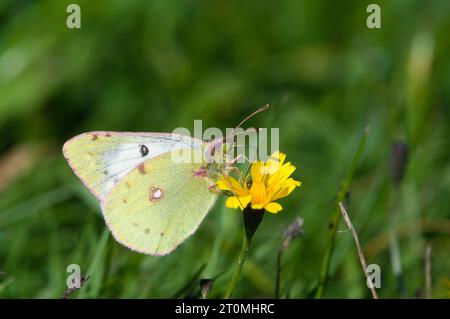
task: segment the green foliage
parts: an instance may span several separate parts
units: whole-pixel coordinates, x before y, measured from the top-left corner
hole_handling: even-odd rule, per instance
[[[450,128],[450,59],[450,3],[446,1],[378,1],[382,9],[382,29],[372,31],[366,27],[366,2],[358,0],[335,2],[322,0],[242,1],[76,1],[82,9],[82,27],[78,30],[66,28],[66,6],[74,1],[49,0],[39,1],[2,0],[0,10],[0,298],[58,298],[66,290],[66,265],[77,263],[90,279],[73,297],[100,298],[160,298],[199,295],[199,278],[215,278],[209,297],[223,297],[238,256],[242,237],[241,212],[226,209],[219,200],[196,234],[169,256],[155,257],[136,254],[117,244],[108,233],[96,202],[70,170],[61,153],[62,143],[74,135],[89,130],[170,131],[178,127],[193,128],[193,119],[203,119],[203,127],[234,127],[242,118],[268,102],[273,108],[247,123],[256,127],[280,127],[281,149],[298,168],[294,175],[304,185],[281,202],[285,208],[279,215],[266,215],[254,238],[235,297],[273,297],[277,255],[284,228],[298,216],[304,217],[304,239],[294,241],[282,258],[281,297],[300,298],[313,297],[326,245],[329,222],[335,210],[335,197],[348,171],[363,128],[371,126],[365,150],[352,180],[348,210],[370,263],[380,264],[382,271],[380,298],[400,297],[389,257],[389,232],[393,210],[399,214],[399,240],[407,297],[425,294],[424,258],[426,241],[432,242],[432,284],[434,297],[448,297],[450,274],[449,250]],[[326,297],[370,298],[350,235],[340,223],[330,266]],[[391,185],[389,158],[392,144],[399,140],[409,144],[409,159],[404,178],[398,186]]]

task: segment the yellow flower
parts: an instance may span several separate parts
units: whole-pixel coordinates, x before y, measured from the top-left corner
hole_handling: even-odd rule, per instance
[[[234,178],[228,175],[223,175],[217,183],[218,188],[224,191],[229,191],[232,195],[227,198],[226,206],[230,208],[239,208],[243,210],[250,204],[252,209],[264,209],[271,213],[277,213],[282,210],[282,206],[275,201],[289,195],[295,188],[300,186],[301,182],[297,181],[290,177],[296,168],[290,162],[284,163],[286,155],[276,151],[266,163],[259,161],[253,163],[250,170],[250,175],[246,176],[243,185]]]
[[[228,175],[222,175],[221,179],[216,183],[219,189],[230,192],[234,195],[229,196],[226,202],[226,207],[231,208],[239,208],[242,210],[247,206],[251,199],[251,196],[248,191],[247,187],[242,187],[238,181],[234,178]]]

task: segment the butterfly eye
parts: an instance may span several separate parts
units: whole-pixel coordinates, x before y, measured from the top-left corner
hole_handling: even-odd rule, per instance
[[[146,156],[149,152],[148,148],[144,145],[140,145],[140,152],[142,157]]]

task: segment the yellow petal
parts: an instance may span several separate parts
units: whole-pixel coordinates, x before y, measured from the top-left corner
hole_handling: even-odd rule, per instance
[[[283,187],[283,185],[292,173],[295,171],[296,167],[290,164],[291,163],[285,163],[278,172],[270,176],[268,181],[267,184],[268,188],[273,189],[274,192],[278,189]]]
[[[274,174],[278,172],[283,165],[284,161],[287,155],[278,151],[275,151],[270,157],[267,161],[264,168],[265,172],[265,174]]]
[[[264,165],[259,161],[252,163],[251,169],[252,181],[254,183],[262,183],[263,175],[264,177],[263,171]]]
[[[220,180],[216,182],[217,187],[221,190],[230,191],[231,191],[231,190],[228,183],[222,180]]]
[[[279,170],[281,166],[279,162],[269,160],[271,161],[261,167],[260,172],[261,170],[261,174],[266,175],[271,175],[276,174]]]
[[[227,190],[232,192],[236,195],[241,196],[247,195],[248,192],[242,187],[236,179],[228,175],[223,175],[219,181],[215,184],[222,190]]]
[[[291,178],[290,178],[285,182],[284,186],[288,188],[288,194],[290,194],[296,187],[300,187],[301,186],[301,182],[299,181],[297,181]]]
[[[241,209],[244,209],[250,202],[252,197],[250,194],[246,196],[239,197],[239,201],[241,206]]]
[[[251,195],[247,195],[247,196],[240,197],[232,196],[228,197],[227,201],[226,202],[226,207],[234,209],[239,208],[242,210],[250,203],[251,199]]]
[[[281,188],[277,188],[271,195],[269,199],[269,200],[274,201],[281,198],[288,196],[295,188],[300,186],[301,182],[293,180],[294,179],[290,178],[281,185]]]
[[[272,213],[277,213],[282,210],[282,206],[279,204],[275,202],[271,202],[264,206],[264,209],[269,212]]]
[[[251,207],[253,209],[259,210],[264,208],[264,205],[262,204],[253,204],[252,202]]]
[[[262,183],[256,183],[254,181],[250,189],[250,192],[252,196],[252,206],[260,204],[264,205],[266,202],[266,189],[264,184]]]
[[[237,208],[241,208],[242,211],[243,209],[241,207],[239,199],[235,196],[229,196],[226,202],[226,207],[229,208],[235,209]]]
[[[281,165],[283,164],[286,157],[286,154],[278,151],[274,151],[276,152],[272,153],[270,157],[273,159],[276,159]],[[271,161],[271,159],[270,158],[267,162]]]

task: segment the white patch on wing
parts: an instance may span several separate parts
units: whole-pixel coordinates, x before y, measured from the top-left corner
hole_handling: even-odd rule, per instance
[[[105,178],[98,187],[102,198],[106,196],[118,180],[122,178],[139,165],[147,160],[164,153],[183,148],[199,148],[202,146],[201,141],[195,140],[186,136],[178,136],[174,137],[164,136],[144,136],[135,138],[139,141],[121,143],[110,151],[104,153],[101,159],[105,168]],[[147,154],[143,156],[141,149],[142,144],[146,146],[148,150]]]

